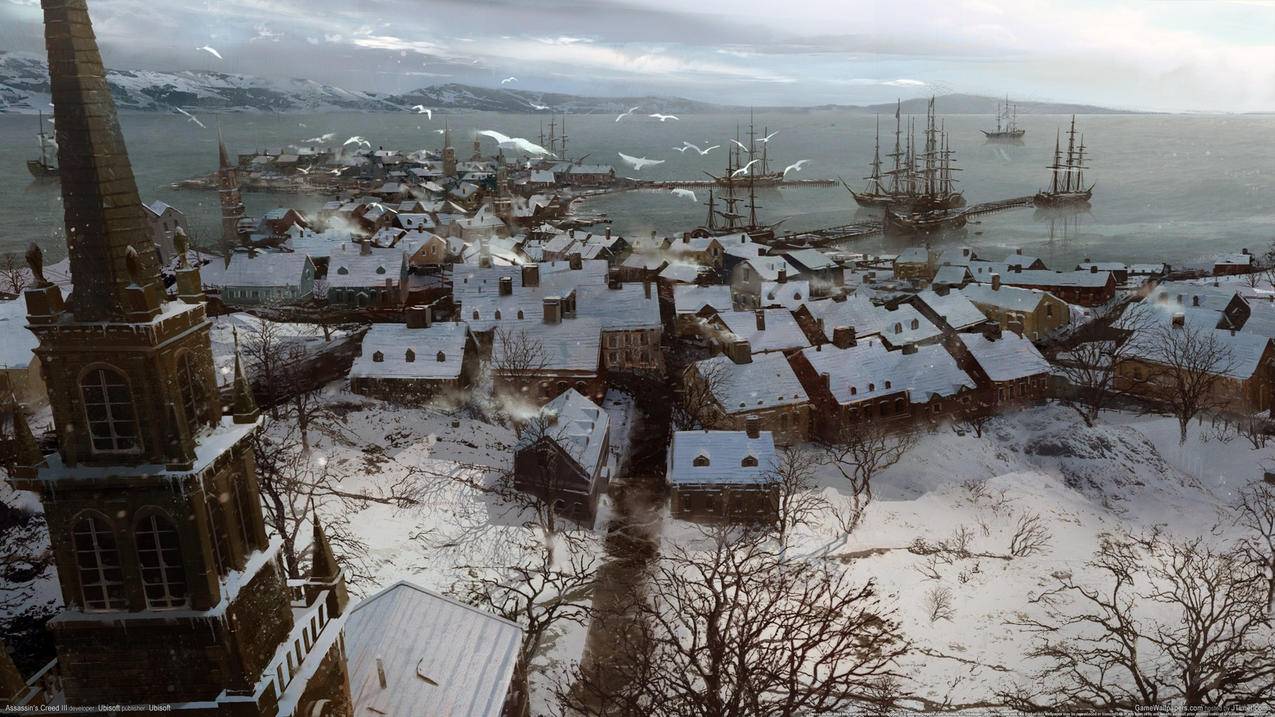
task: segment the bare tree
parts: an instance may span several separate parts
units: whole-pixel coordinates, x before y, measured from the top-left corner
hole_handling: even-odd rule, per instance
[[[718,398],[727,380],[729,370],[726,364],[714,362],[700,362],[687,368],[683,375],[675,394],[672,415],[672,421],[676,430],[691,430],[706,429],[715,425],[721,413],[721,406]]]
[[[257,386],[272,419],[279,419],[279,402],[291,395],[292,381],[298,374],[301,362],[304,358],[304,350],[294,343],[286,340],[281,323],[257,317],[252,326],[240,336],[240,349],[255,374],[253,384]]]
[[[24,289],[31,284],[32,277],[24,259],[12,253],[7,253],[0,260],[0,291],[15,295],[21,295]]]
[[[987,426],[994,420],[995,416],[991,411],[983,410],[973,410],[964,412],[953,427],[955,432],[957,425],[967,430],[973,431],[977,438],[982,438]]]
[[[894,683],[896,662],[908,649],[890,610],[883,605],[873,582],[855,586],[841,571],[818,563],[786,559],[762,532],[747,532],[719,526],[709,538],[712,544],[702,553],[675,545],[653,570],[645,595],[632,595],[635,629],[618,633],[615,649],[623,679],[604,682],[576,668],[557,692],[565,707],[594,715],[636,715],[692,717],[792,717],[891,705],[896,695],[885,687]]]
[[[1015,558],[1027,557],[1044,551],[1053,539],[1051,535],[1038,514],[1031,512],[1024,512],[1018,517],[1010,540],[1009,555]]]
[[[823,442],[821,446],[825,463],[834,467],[847,481],[850,491],[850,501],[840,519],[842,530],[848,534],[858,526],[868,505],[872,499],[872,479],[882,471],[896,464],[917,442],[917,435],[910,430],[892,431],[877,423],[866,423],[840,431],[839,440]]]
[[[941,620],[951,621],[955,614],[952,604],[953,597],[951,589],[941,586],[935,586],[925,594],[925,603],[926,613],[932,623]]]
[[[499,399],[535,399],[526,395],[533,387],[533,380],[547,368],[549,361],[542,342],[523,328],[511,326],[499,326],[494,330],[490,367],[493,380],[493,390]]]
[[[1060,399],[1061,403],[1075,410],[1086,426],[1093,427],[1102,411],[1106,409],[1117,392],[1117,369],[1122,361],[1127,358],[1136,346],[1139,335],[1154,325],[1154,309],[1141,302],[1126,306],[1118,303],[1095,317],[1088,341],[1083,341],[1056,357],[1054,363],[1058,373],[1069,388]]]
[[[1255,482],[1241,492],[1234,509],[1234,523],[1244,531],[1239,540],[1238,548],[1241,553],[1266,578],[1266,601],[1268,612],[1275,611],[1275,486],[1264,482]]]
[[[1134,381],[1137,385],[1151,389],[1156,399],[1165,405],[1178,420],[1180,431],[1180,443],[1185,443],[1190,422],[1205,412],[1224,407],[1228,401],[1224,395],[1226,376],[1233,370],[1235,360],[1229,347],[1220,337],[1220,332],[1213,328],[1193,325],[1178,315],[1171,321],[1162,321],[1129,339],[1136,344],[1138,354],[1148,368],[1145,378]]]
[[[766,478],[775,486],[772,495],[774,524],[773,528],[776,538],[781,545],[786,544],[793,530],[814,523],[820,514],[827,509],[827,503],[817,491],[814,479],[814,471],[820,463],[820,456],[810,449],[798,446],[781,449],[766,473]]]
[[[1108,711],[1155,708],[1173,704],[1192,710],[1229,710],[1275,705],[1275,655],[1270,651],[1271,627],[1267,612],[1264,576],[1236,550],[1214,550],[1199,540],[1173,540],[1159,533],[1142,538],[1107,538],[1090,564],[1104,579],[1094,585],[1081,584],[1068,575],[1058,575],[1059,586],[1033,599],[1046,610],[1044,618],[1021,617],[1015,622],[1038,634],[1040,641],[1029,655],[1044,661],[1035,689],[1022,687],[1003,696],[1011,707],[1030,710],[1074,709]]]

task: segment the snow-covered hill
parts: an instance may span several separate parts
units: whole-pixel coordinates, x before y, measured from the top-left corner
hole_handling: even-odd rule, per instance
[[[661,112],[668,113],[721,111],[722,106],[682,98],[650,96],[636,97],[589,97],[558,93],[549,93],[501,88],[485,88],[453,83],[422,88],[386,99],[406,107],[422,103],[427,107],[503,112],[547,112],[581,114],[588,113],[619,113],[635,106],[641,107],[643,112]]]

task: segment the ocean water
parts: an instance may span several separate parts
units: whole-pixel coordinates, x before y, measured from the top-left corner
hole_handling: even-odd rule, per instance
[[[1216,252],[1266,248],[1275,236],[1275,116],[1103,115],[1077,118],[1092,160],[1088,178],[1097,184],[1090,210],[1058,217],[1023,208],[982,217],[959,236],[941,241],[968,244],[992,258],[1018,247],[1058,269],[1090,257],[1096,260],[1165,261],[1180,267],[1207,263]],[[215,192],[173,191],[169,184],[214,168],[218,125],[233,153],[286,145],[332,132],[337,143],[358,134],[378,146],[408,150],[440,146],[444,115],[342,113],[317,115],[207,115],[203,129],[179,115],[129,114],[120,118],[143,201],[163,200],[187,213],[196,242],[216,237],[218,206]],[[705,171],[721,172],[725,148],[746,116],[704,113],[662,123],[642,116],[615,122],[613,115],[574,115],[567,118],[571,156],[614,165],[624,175],[657,179],[699,179]],[[1031,194],[1047,182],[1056,131],[1067,123],[1067,117],[1034,115],[1019,118],[1027,133],[1022,145],[988,143],[979,132],[991,118],[951,115],[944,119],[956,154],[961,189],[971,203]],[[872,153],[876,118],[858,113],[813,110],[757,113],[756,126],[779,132],[770,145],[771,163],[779,168],[803,158],[811,160],[797,178],[843,178],[860,185]],[[60,200],[56,183],[34,183],[26,172],[25,160],[37,155],[36,117],[0,114],[0,253],[20,250],[35,240],[54,262],[64,254]],[[703,222],[706,207],[666,191],[636,191],[591,198],[583,208],[610,216],[618,233],[677,233]],[[762,218],[794,231],[868,220],[840,184],[832,187],[771,189],[759,193]],[[467,113],[446,116],[460,155],[467,158],[474,133],[485,128],[535,140],[545,116]],[[251,215],[279,205],[314,210],[325,200],[321,197],[248,193],[244,200]],[[871,237],[848,246],[867,251],[899,251],[908,241]],[[622,164],[616,152],[666,161],[637,173]],[[683,140],[702,145],[723,144],[707,156],[673,151]],[[893,117],[883,116],[883,144],[892,143]],[[484,152],[494,152],[492,140],[483,139]]]

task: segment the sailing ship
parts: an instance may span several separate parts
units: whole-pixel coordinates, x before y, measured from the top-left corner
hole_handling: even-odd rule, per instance
[[[988,140],[1014,140],[1021,139],[1025,134],[1025,130],[1017,127],[1017,106],[1009,101],[1008,95],[1003,103],[998,102],[996,116],[996,130],[980,130]]]
[[[1086,186],[1084,177],[1086,148],[1083,135],[1077,140],[1075,118],[1073,114],[1068,134],[1069,138],[1065,156],[1061,149],[1060,133],[1056,138],[1054,161],[1047,168],[1051,170],[1051,184],[1049,190],[1041,190],[1034,196],[1034,205],[1038,207],[1058,207],[1088,204],[1092,196],[1093,184]]]
[[[932,97],[928,105],[925,129],[923,133],[924,145],[922,151],[917,153],[913,128],[909,127],[909,133],[905,164],[900,185],[906,200],[898,207],[893,203],[886,203],[883,227],[887,233],[930,233],[964,226],[967,218],[960,209],[965,203],[962,193],[957,190],[953,173],[961,170],[953,166],[955,151],[950,148],[949,136],[937,118]]]
[[[59,177],[59,168],[49,162],[49,146],[55,144],[52,139],[45,133],[43,113],[39,112],[39,130],[38,137],[40,148],[40,158],[27,160],[27,169],[35,179],[50,179]]]
[[[897,210],[912,209],[923,211],[957,208],[965,204],[963,194],[956,190],[952,173],[959,170],[953,166],[955,152],[949,148],[947,133],[937,124],[933,97],[928,106],[923,151],[917,152],[915,124],[909,119],[906,142],[903,138],[903,128],[901,118],[901,103],[896,104],[896,123],[894,151],[886,155],[893,163],[893,169],[883,172],[881,166],[879,132],[879,122],[870,175],[864,179],[869,183],[863,192],[857,192],[846,186],[858,204],[865,207],[891,206]]]
[[[744,146],[737,127],[736,137],[727,153],[727,170],[722,176],[711,175],[717,185],[724,187],[729,183],[736,180],[735,173],[740,172],[753,187],[777,186],[782,183],[784,176],[783,171],[773,171],[769,164],[768,154],[769,142],[772,135],[766,126],[763,130],[764,139],[758,140],[751,115],[748,130],[748,143]],[[760,157],[757,153],[757,143],[762,144]],[[745,153],[749,159],[744,159]]]

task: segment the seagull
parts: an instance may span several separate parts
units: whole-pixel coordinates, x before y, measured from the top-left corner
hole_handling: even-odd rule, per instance
[[[540,105],[535,103],[529,102],[528,105],[535,110],[540,111],[550,110],[550,107],[546,105]]]
[[[719,148],[721,145],[713,145],[705,149],[702,149],[696,145],[684,141],[684,145],[683,150],[688,149],[694,149],[702,156],[706,155],[714,149]]]
[[[331,170],[330,170],[329,174],[335,175],[339,175],[341,174],[343,170],[339,168]]]
[[[524,138],[518,137],[510,137],[499,132],[491,130],[483,130],[476,134],[495,139],[501,149],[514,149],[530,155],[557,157],[552,152]]]
[[[783,172],[783,176],[786,176],[788,172],[793,171],[800,172],[806,163],[812,160],[804,159],[796,162],[786,167]]]
[[[309,174],[311,170],[312,169],[308,168],[300,167],[302,168],[298,168],[298,172],[304,175],[305,174]]]
[[[447,129],[438,129],[433,131],[437,132],[435,133],[441,134],[439,135],[445,134],[446,130]]]
[[[757,141],[764,143],[769,142],[774,136],[778,134],[779,130],[775,130],[777,131],[771,133],[763,138],[759,138]]]
[[[335,138],[336,133],[327,133],[320,136],[302,140],[303,143],[310,144],[320,144],[328,142]]]
[[[196,124],[201,128],[207,128],[202,122],[192,115],[180,107],[175,107],[176,111],[188,118],[188,120]]]
[[[759,160],[754,159],[732,172],[732,177],[737,176],[740,174],[748,172],[752,165],[756,164]]]
[[[343,146],[347,146],[351,144],[362,145],[370,148],[372,144],[360,136],[352,136],[343,143]]]
[[[198,51],[203,51],[208,53],[220,60],[224,60],[223,59],[222,55],[214,48],[210,46],[206,45],[195,49]]]
[[[657,119],[663,122],[670,119],[675,120],[679,120],[678,116],[656,113],[651,113],[648,117]]]
[[[746,146],[745,146],[737,140],[731,139],[729,141],[736,145],[740,149],[747,153],[751,153]]]
[[[429,119],[432,120],[432,110],[423,106],[418,104],[419,105],[414,105],[411,109],[415,110],[419,114],[426,114]]]
[[[500,84],[504,85],[512,82],[516,82],[519,80],[515,77],[511,76],[501,80]]]
[[[673,147],[674,150],[684,154],[687,150],[693,148],[689,145],[685,145],[681,147]]]
[[[676,196],[687,198],[694,202],[697,202],[697,198],[694,192],[690,190],[681,188],[676,188],[671,190],[671,193]]]
[[[641,107],[639,106],[634,106],[625,112],[618,115],[615,121],[618,122],[624,118],[630,116],[637,110]]]
[[[641,171],[644,167],[662,164],[666,160],[653,160],[645,158],[639,158],[630,156],[623,153],[617,153],[620,158],[627,164],[637,171]]]

